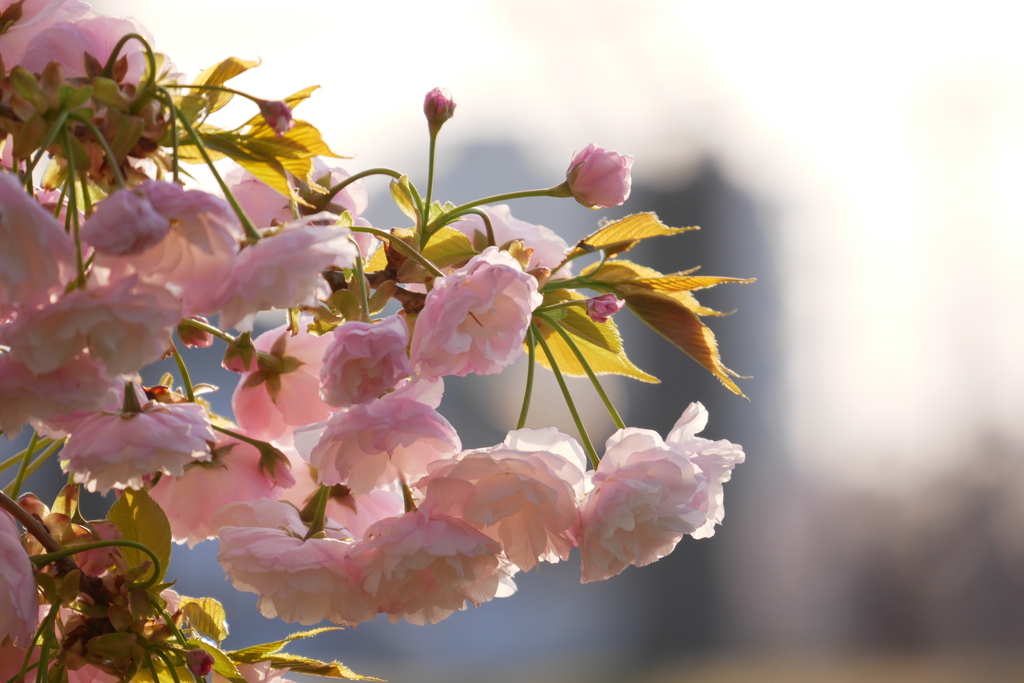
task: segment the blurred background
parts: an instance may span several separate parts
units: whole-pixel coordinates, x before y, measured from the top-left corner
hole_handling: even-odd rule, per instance
[[[663,380],[659,385],[607,380],[628,424],[667,432],[689,402],[702,401],[712,416],[704,436],[742,443],[748,456],[726,489],[726,521],[712,540],[685,540],[671,557],[598,584],[579,585],[578,558],[517,577],[519,592],[429,627],[373,623],[295,644],[294,651],[343,661],[358,672],[400,681],[1018,681],[1024,679],[1024,355],[1020,351],[1024,320],[1024,56],[1019,9],[1009,2],[691,2],[679,0],[435,0],[431,2],[96,0],[99,11],[136,17],[188,77],[232,54],[264,63],[232,84],[272,100],[314,83],[323,86],[296,114],[318,126],[351,172],[388,165],[424,184],[427,141],[421,98],[433,86],[449,87],[459,107],[439,138],[437,197],[459,202],[500,192],[557,185],[574,151],[592,142],[635,157],[633,194],[623,208],[596,212],[554,198],[515,203],[514,216],[555,229],[571,243],[596,228],[598,219],[653,209],[669,226],[701,225],[702,231],[645,243],[632,259],[666,272],[702,266],[704,273],[759,279],[702,293],[701,303],[737,314],[712,321],[726,365],[746,376],[743,401],[625,312],[618,317],[632,360]],[[449,381],[443,408],[469,447],[493,445],[515,422],[526,368],[520,364],[501,377]],[[218,594],[234,617],[229,648],[271,639],[294,629],[255,616],[255,597],[230,590],[216,561],[215,544],[177,553],[170,572],[183,594]],[[383,229],[404,224],[383,184],[371,183],[370,222]],[[551,381],[539,386],[532,414],[572,431]],[[597,440],[613,429],[585,382],[573,384]],[[227,373],[215,378],[224,410],[234,381]]]

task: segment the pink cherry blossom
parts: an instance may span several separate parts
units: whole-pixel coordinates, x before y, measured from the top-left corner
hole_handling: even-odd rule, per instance
[[[631,168],[634,160],[632,156],[618,154],[591,143],[585,149],[576,153],[567,171],[566,181],[573,196],[579,203],[590,208],[610,208],[624,203],[631,193]]]
[[[231,272],[242,229],[235,214],[225,200],[200,190],[186,190],[174,183],[159,181],[145,181],[124,194],[136,196],[140,212],[147,213],[155,224],[158,216],[170,225],[164,237],[139,253],[134,252],[119,259],[103,253],[97,255],[96,266],[112,270],[111,280],[133,273],[143,282],[162,286],[181,298],[184,316],[215,313],[232,292],[223,286]],[[99,204],[97,212],[86,225],[90,226],[108,202],[120,193],[115,193]]]
[[[93,57],[101,66],[105,64],[119,40],[126,34],[135,33],[142,35],[152,46],[153,40],[149,32],[132,19],[94,15],[72,21],[56,23],[34,36],[27,46],[21,61],[22,67],[39,74],[50,61],[57,61],[62,67],[66,78],[80,78],[89,76],[86,70],[86,55]],[[120,50],[119,57],[127,60],[127,71],[122,82],[138,84],[147,66],[144,49],[138,41],[130,40]]]
[[[306,305],[316,305],[318,291],[322,294],[326,286],[319,273],[329,266],[351,267],[358,250],[349,237],[349,229],[335,226],[336,216],[323,212],[284,225],[279,231],[242,250],[238,255],[230,277],[223,289],[231,294],[222,308],[220,324],[223,328],[234,327],[245,321],[248,328],[255,313],[274,308],[284,309]]]
[[[269,442],[282,436],[289,428],[302,426],[327,419],[334,410],[320,398],[320,373],[323,355],[331,340],[329,336],[318,337],[304,331],[310,319],[304,315],[300,320],[300,333],[293,338],[284,326],[277,327],[258,336],[253,342],[255,348],[264,354],[248,372],[242,374],[232,397],[232,407],[236,420],[248,436]]]
[[[8,70],[19,63],[29,42],[39,33],[55,23],[77,19],[87,13],[90,9],[86,3],[73,0],[0,0],[0,14],[8,13],[13,6],[20,6],[19,17],[3,32],[3,39],[0,43],[0,58]]]
[[[11,356],[37,375],[52,372],[67,364],[87,349],[93,357],[102,360],[109,375],[138,372],[144,365],[159,359],[170,346],[170,334],[181,317],[180,302],[169,292],[162,288],[140,283],[132,276],[108,285],[70,292],[55,303],[23,314],[0,332],[3,342],[11,346]]]
[[[496,246],[504,247],[514,240],[522,240],[533,252],[527,265],[528,271],[539,267],[553,269],[563,262],[570,247],[564,239],[548,228],[541,225],[534,225],[513,217],[507,204],[480,207],[489,216]],[[482,218],[475,214],[469,214],[450,225],[471,239],[474,245],[482,250],[486,245],[486,228]],[[567,277],[572,274],[568,264],[557,271],[559,277]]]
[[[212,520],[218,510],[229,503],[265,498],[275,500],[279,498],[283,490],[296,483],[287,466],[278,464],[273,475],[267,470],[260,470],[260,453],[254,446],[223,436],[214,447],[211,461],[185,468],[183,475],[175,477],[164,476],[150,490],[150,495],[163,509],[167,516],[174,542],[186,543],[191,547],[200,542],[213,537]]]
[[[629,428],[615,432],[607,441],[605,455],[593,477],[593,487],[581,508],[582,525],[578,540],[583,565],[582,582],[606,579],[619,573],[631,565],[644,566],[669,554],[684,535],[694,531],[706,522],[704,512],[694,507],[694,497],[706,483],[700,473],[685,457],[669,448],[657,433],[647,429]]]
[[[625,302],[617,298],[615,294],[609,293],[605,293],[591,298],[587,300],[586,307],[587,314],[593,322],[604,323],[613,315],[619,311],[624,307]]]
[[[733,467],[745,461],[745,455],[740,445],[733,444],[726,440],[714,441],[695,436],[704,429],[708,420],[708,412],[701,403],[690,403],[667,437],[665,442],[676,452],[685,454],[693,464],[697,466],[707,481],[707,486],[695,502],[700,503],[699,497],[706,496],[706,502],[700,506],[707,518],[705,523],[691,534],[693,538],[706,538],[714,535],[714,527],[722,522],[724,515],[724,493],[723,484],[731,479]]]
[[[496,374],[515,361],[523,352],[523,344],[532,311],[542,303],[536,279],[523,272],[518,262],[506,252],[490,246],[484,252],[472,258],[466,265],[447,276],[437,278],[418,317],[413,335],[410,355],[414,367],[425,380],[445,375]]]
[[[0,643],[8,636],[15,646],[22,648],[27,647],[33,639],[39,607],[32,563],[21,542],[20,533],[12,516],[4,510],[0,510]]]
[[[406,350],[408,343],[408,330],[404,320],[398,316],[391,316],[375,324],[353,321],[345,322],[328,335],[330,343],[323,355],[323,364],[320,370],[321,394],[326,403],[336,407],[342,407],[375,399],[411,374]]]
[[[3,247],[0,251],[0,321],[17,308],[27,308],[50,302],[75,275],[75,257],[74,244],[58,221],[24,191],[15,175],[0,171],[0,243]]]
[[[92,359],[88,353],[84,353],[49,372],[35,375],[26,366],[14,359],[10,353],[0,353],[0,427],[8,436],[18,433],[22,427],[32,421],[49,421],[61,415],[81,411],[94,411],[116,404],[120,381],[109,377],[103,364]]]
[[[432,407],[399,394],[389,394],[382,398],[340,410],[325,422],[298,429],[295,433],[296,448],[306,461],[318,469],[319,483],[326,485],[344,484],[356,495],[366,494],[376,487],[389,485],[402,476],[407,481],[414,481],[427,472],[427,465],[436,460],[452,457],[461,450],[461,443],[453,426]]]
[[[121,256],[137,254],[160,242],[170,229],[170,221],[156,211],[148,198],[141,192],[129,190],[117,190],[98,204],[96,210],[85,222],[80,233],[84,242],[103,254]]]
[[[326,619],[339,624],[354,625],[372,618],[376,611],[372,603],[359,590],[349,570],[347,558],[353,543],[331,537],[302,539],[306,531],[295,509],[284,503],[273,503],[265,500],[246,503],[234,503],[223,508],[220,516],[227,519],[247,516],[243,508],[267,508],[250,513],[258,520],[259,526],[220,526],[216,529],[220,539],[218,559],[236,589],[258,594],[257,608],[268,618],[279,617],[286,622],[310,625]]]
[[[535,448],[554,434],[534,430],[519,430],[510,434],[504,445],[462,452],[457,460],[432,463],[428,477],[418,482],[417,487],[427,491],[420,508],[430,514],[456,516],[483,530],[490,537],[500,542],[508,559],[524,571],[529,571],[541,561],[554,562],[568,559],[579,523],[577,490],[582,490],[584,477],[583,450],[569,436],[561,435],[560,441],[574,451],[569,459],[558,453]],[[521,450],[510,447],[509,442],[528,447]]]
[[[477,606],[496,597],[501,586],[500,545],[462,520],[451,518],[431,518],[421,510],[382,520],[368,529],[365,537],[356,543],[347,559],[359,585],[374,603],[377,611],[386,614],[393,623],[403,618],[413,624],[436,623],[465,607],[467,602]]]
[[[61,454],[63,471],[73,473],[75,483],[84,483],[88,491],[105,493],[112,488],[142,488],[146,474],[158,472],[171,476],[181,476],[186,464],[210,459],[209,442],[215,439],[205,408],[197,404],[165,404],[149,402],[141,407],[141,412],[98,412],[82,421],[69,439]]]

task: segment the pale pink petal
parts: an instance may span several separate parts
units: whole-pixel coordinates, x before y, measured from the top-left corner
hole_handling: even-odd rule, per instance
[[[21,648],[27,647],[33,639],[39,607],[32,563],[21,542],[20,532],[13,518],[8,512],[0,509],[0,642],[9,637],[15,646]]]
[[[417,319],[410,351],[412,364],[425,380],[449,374],[463,376],[472,373],[484,375],[499,373],[523,354],[523,343],[530,320],[530,314],[542,301],[535,278],[522,271],[519,263],[506,252],[491,247],[448,276],[437,278]]]

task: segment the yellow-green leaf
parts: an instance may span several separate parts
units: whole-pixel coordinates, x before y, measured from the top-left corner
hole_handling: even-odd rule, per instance
[[[653,237],[677,234],[699,228],[695,226],[676,228],[669,227],[663,224],[653,212],[645,212],[631,215],[603,227],[577,243],[570,257],[602,250],[609,256],[628,251],[640,241]]]
[[[171,550],[171,533],[169,523],[162,509],[149,495],[145,489],[136,490],[126,489],[108,512],[107,518],[117,526],[125,540],[134,541],[148,547],[161,562],[161,570],[157,580],[162,579],[167,569]],[[124,546],[120,550],[130,565],[134,567],[146,562],[151,562],[149,555],[135,548]],[[145,579],[151,576],[151,572],[147,572]]]
[[[61,490],[51,507],[51,512],[64,515],[70,518],[74,517],[78,509],[79,495],[79,486],[76,484],[67,484]]]
[[[154,657],[151,661],[156,674],[156,678],[153,677],[153,672],[148,664],[141,665],[131,680],[140,683],[180,683],[191,679],[191,673],[187,667],[183,666],[176,666],[174,674],[168,669],[162,659]],[[244,683],[244,678],[239,681],[233,683]]]
[[[644,278],[633,280],[623,280],[624,283],[647,288],[658,291],[694,291],[712,287],[719,284],[736,283],[744,284],[755,282],[755,278],[739,278],[708,276],[691,276],[683,275],[676,273],[657,278]]]
[[[287,668],[289,672],[307,674],[340,679],[374,681],[383,681],[384,679],[357,674],[339,661],[325,662],[301,656],[281,653],[266,656],[264,661],[270,661],[273,668]]]
[[[620,291],[630,309],[645,323],[707,369],[729,389],[738,395],[747,398],[731,378],[741,376],[724,366],[721,360],[716,340],[711,330],[699,319],[698,315],[679,299],[679,295],[689,293],[685,292],[666,293],[636,288],[624,288],[628,291]]]
[[[259,60],[244,60],[234,57],[230,57],[217,64],[204,70],[194,81],[193,85],[222,85],[227,81],[244,72],[259,65]],[[202,92],[209,103],[208,109],[211,113],[218,110],[227,104],[234,96],[230,93],[220,91],[204,90]]]
[[[627,292],[637,290],[665,291],[687,308],[698,315],[720,316],[725,314],[701,305],[694,296],[678,285],[687,277],[683,272],[666,276],[651,268],[623,260],[616,260],[591,265],[584,269],[581,274],[597,285],[603,285],[623,297]],[[717,278],[710,276],[700,276],[704,288],[723,282],[749,283],[753,279]],[[711,279],[719,282],[710,283]]]
[[[221,603],[212,598],[192,598],[183,596],[179,602],[179,606],[188,622],[190,627],[207,637],[219,643],[228,636],[228,626],[226,613]]]
[[[226,652],[233,661],[243,663],[254,663],[263,659],[268,655],[279,652],[286,644],[292,641],[312,637],[327,632],[341,630],[341,627],[322,627],[292,634],[281,640],[251,646],[237,650]]]
[[[408,217],[412,220],[418,222],[420,217],[412,197],[408,176],[404,175],[390,183],[390,189],[393,199],[400,210]]]
[[[460,263],[469,259],[478,253],[472,246],[469,240],[464,234],[452,227],[446,226],[432,234],[428,243],[423,251],[423,256],[440,268],[443,268]]]
[[[712,332],[698,317],[707,315],[718,316],[724,314],[701,305],[689,290],[729,282],[746,283],[754,280],[689,275],[690,271],[666,276],[653,269],[627,261],[616,260],[590,266],[580,274],[597,286],[609,289],[625,300],[628,307],[650,327],[666,338],[718,378],[731,391],[746,398],[732,378],[740,376],[725,366],[721,361],[716,340]]]
[[[596,323],[587,316],[583,307],[572,306],[564,309],[557,323],[570,335],[595,374],[617,374],[652,383],[660,382],[657,378],[639,369],[626,356],[619,331],[612,320],[602,323]],[[569,346],[549,321],[537,315],[534,320],[548,345],[562,373],[571,376],[586,376],[586,371]],[[544,354],[537,354],[537,360],[542,366],[550,369],[550,364]],[[586,298],[572,291],[569,298],[578,299]]]

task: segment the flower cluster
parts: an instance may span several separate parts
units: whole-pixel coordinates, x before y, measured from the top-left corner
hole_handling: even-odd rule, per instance
[[[499,194],[462,205],[432,201],[434,144],[456,107],[448,91],[434,89],[423,102],[432,149],[425,196],[404,174],[384,168],[349,175],[312,125],[292,116],[311,88],[275,102],[250,96],[225,84],[254,64],[230,58],[187,83],[134,22],[98,15],[80,2],[0,1],[2,75],[0,92],[0,428],[5,436],[29,435],[15,478],[0,499],[0,682],[35,670],[70,680],[129,680],[141,671],[152,680],[213,674],[215,680],[277,680],[298,659],[269,644],[225,653],[226,620],[215,600],[176,596],[162,583],[172,543],[219,542],[219,560],[235,589],[256,593],[261,614],[309,626],[325,620],[350,627],[379,616],[424,625],[515,591],[514,575],[580,554],[583,582],[605,579],[668,555],[684,536],[709,537],[723,518],[723,485],[744,456],[739,445],[697,437],[708,421],[704,406],[692,402],[667,436],[626,426],[600,386],[601,373],[652,379],[627,358],[613,318],[626,306],[739,394],[714,340],[692,291],[737,279],[659,272],[617,257],[641,240],[680,233],[646,212],[608,223],[572,247],[550,229],[514,218],[506,201],[523,196],[570,197],[589,208],[620,206],[630,195],[632,158],[591,144],[574,156],[561,183],[547,189]],[[590,377],[618,428],[600,454],[577,417],[578,439],[553,428],[526,429],[531,379],[519,421],[499,445],[467,449],[441,410],[445,377],[498,374],[524,356],[556,373]],[[201,394],[214,389],[192,377],[180,345],[223,355],[223,366],[237,374],[230,418],[213,414]],[[383,230],[368,221],[364,178],[384,176],[410,227]],[[54,457],[71,481],[51,507],[21,491],[26,477]],[[234,96],[256,107],[252,120],[227,132],[206,120]],[[118,495],[106,520],[85,521],[76,506],[79,488]],[[217,194],[182,182],[183,163],[207,163],[221,188]],[[180,375],[143,387],[139,371],[166,356],[174,358]],[[235,159],[237,168],[221,177],[206,148]],[[275,311],[280,325],[265,331],[256,318]],[[314,662],[318,671],[345,673],[341,664]],[[575,260],[596,254],[601,258],[577,271]]]

